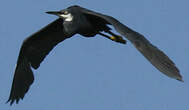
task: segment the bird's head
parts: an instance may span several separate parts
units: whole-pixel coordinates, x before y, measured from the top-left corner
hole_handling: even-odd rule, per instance
[[[50,14],[58,16],[66,21],[72,21],[73,20],[73,16],[72,15],[69,11],[70,10],[63,10],[59,11],[49,11],[45,13]]]

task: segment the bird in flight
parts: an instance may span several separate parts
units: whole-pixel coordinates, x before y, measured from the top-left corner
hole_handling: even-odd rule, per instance
[[[29,37],[25,39],[21,47],[16,67],[14,76],[11,90],[9,98],[7,102],[10,102],[10,106],[16,101],[17,104],[21,98],[22,100],[28,91],[30,87],[34,80],[34,76],[31,68],[38,69],[40,64],[53,48],[59,43],[66,39],[71,37],[76,34],[79,34],[85,37],[93,37],[98,34],[113,41],[124,44],[126,44],[126,40],[121,37],[123,36],[131,42],[135,46],[138,51],[140,51],[145,58],[162,73],[172,78],[182,81],[182,77],[178,69],[170,58],[159,49],[148,41],[144,36],[126,26],[113,17],[92,11],[82,7],[74,5],[62,10],[58,11],[50,11],[46,13],[58,16],[59,18],[54,21],[43,28]],[[112,25],[116,31],[122,35],[122,36],[113,33],[108,25]]]

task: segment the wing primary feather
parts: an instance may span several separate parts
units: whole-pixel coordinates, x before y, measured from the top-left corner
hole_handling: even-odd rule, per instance
[[[97,16],[100,18],[105,20],[115,28],[115,30],[128,39],[139,51],[147,60],[161,72],[166,75],[170,77],[178,80],[183,82],[182,77],[179,70],[170,58],[162,51],[148,41],[144,36],[137,32],[131,29],[120,22],[116,19],[110,16],[109,16],[99,13],[93,11],[80,7],[82,11],[86,16],[88,15]]]
[[[16,101],[17,104],[21,98],[22,100],[29,89],[34,80],[34,78],[33,73],[31,68],[37,69],[40,65],[40,64],[53,48],[59,43],[72,36],[65,33],[64,28],[62,24],[63,20],[59,18],[43,28],[39,31],[35,33],[29,37],[25,40],[24,41],[20,50],[20,51],[16,67],[13,80],[11,91],[9,98],[7,102],[10,102],[10,106],[11,105]]]

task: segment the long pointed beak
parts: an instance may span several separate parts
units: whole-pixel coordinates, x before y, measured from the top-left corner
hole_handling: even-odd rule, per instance
[[[48,13],[46,14],[58,15],[61,13],[58,11],[49,11],[45,13]]]

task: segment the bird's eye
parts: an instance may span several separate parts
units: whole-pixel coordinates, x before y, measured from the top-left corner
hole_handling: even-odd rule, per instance
[[[68,11],[64,11],[63,14],[66,15],[68,14]]]

